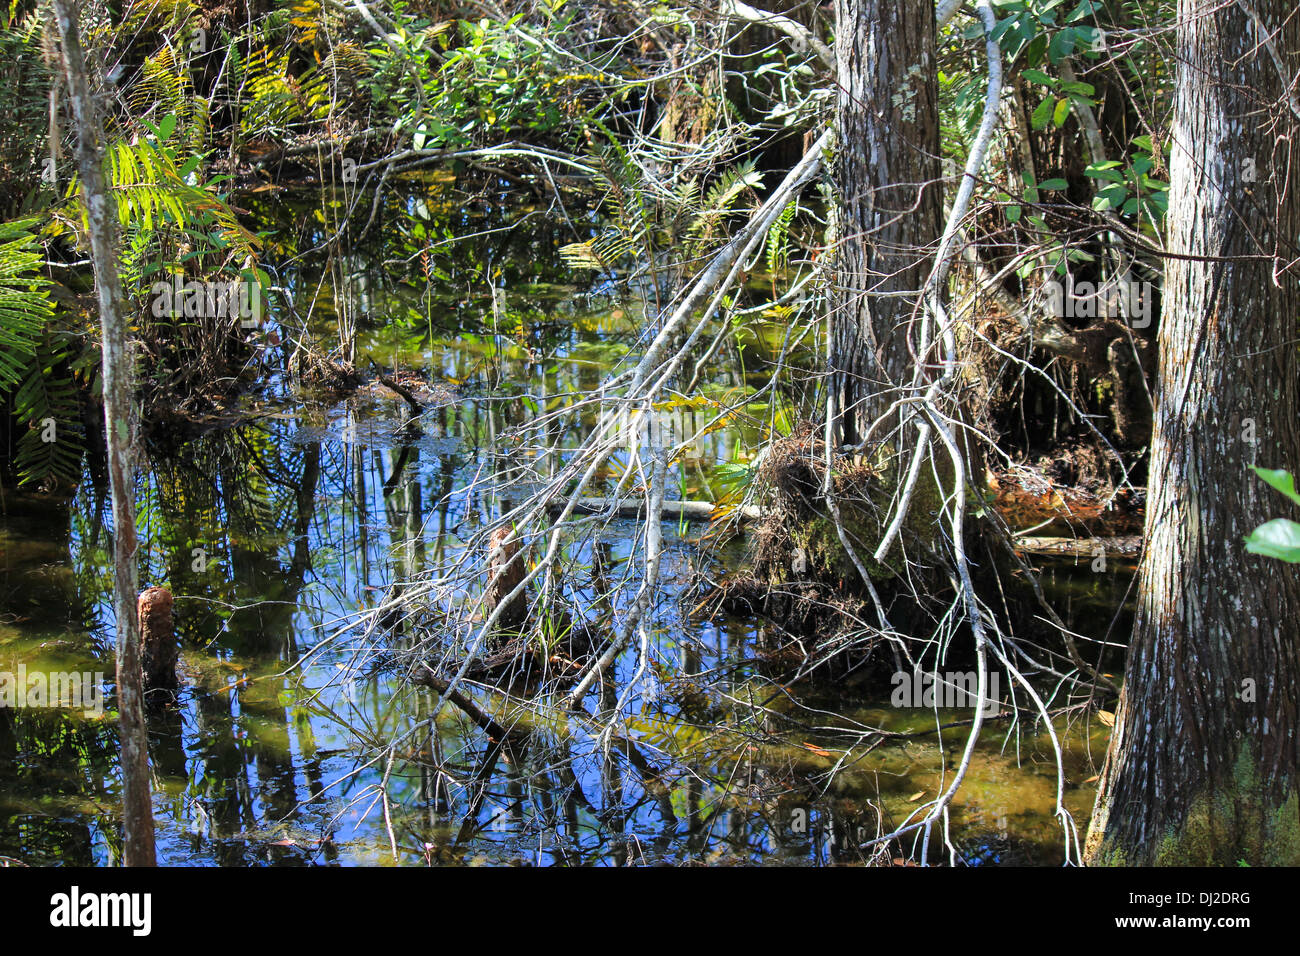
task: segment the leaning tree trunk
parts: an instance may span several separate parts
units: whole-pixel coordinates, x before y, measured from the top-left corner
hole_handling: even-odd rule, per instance
[[[900,395],[899,387],[909,381],[912,362],[909,327],[920,314],[919,300],[943,226],[934,0],[836,0],[837,128],[837,162],[833,178],[839,202],[839,244],[831,339],[832,397],[842,443],[857,444],[869,427]],[[910,438],[904,433],[889,440],[895,452],[903,452]]]
[[[1288,113],[1286,83],[1300,68],[1300,23],[1291,0],[1253,0],[1248,4],[1179,0],[1177,42],[1179,64],[1172,149],[1169,239],[1147,513],[1147,549],[1141,564],[1137,614],[1121,701],[1087,845],[1092,862],[1171,863],[1297,862],[1294,792],[1300,746],[1300,574],[1296,567],[1245,553],[1242,538],[1286,504],[1252,475],[1249,465],[1300,469],[1300,410],[1296,340],[1300,304],[1295,271],[1286,272],[1300,229],[1300,164],[1279,126],[1293,131],[1296,118]],[[1249,22],[1247,6],[1274,32],[1272,52]]]
[[[123,785],[124,861],[127,866],[152,866],[156,863],[136,602],[137,585],[132,418],[132,376],[116,256],[116,212],[110,208],[103,172],[103,128],[90,86],[78,28],[76,5],[69,0],[53,0],[70,105],[78,135],[77,157],[88,227],[102,330],[103,362],[103,390],[112,504],[115,567],[116,672]]]

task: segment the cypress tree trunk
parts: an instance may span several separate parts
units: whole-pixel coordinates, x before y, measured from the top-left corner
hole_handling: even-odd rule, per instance
[[[1300,862],[1294,794],[1300,743],[1300,568],[1245,553],[1242,540],[1256,525],[1289,509],[1248,470],[1251,464],[1300,470],[1300,372],[1295,351],[1300,304],[1295,271],[1285,272],[1300,234],[1300,164],[1277,124],[1294,132],[1284,80],[1241,5],[1210,0],[1179,0],[1177,36],[1178,70],[1165,290],[1146,525],[1147,547],[1141,564],[1137,614],[1123,693],[1086,849],[1090,861],[1137,863]],[[1300,23],[1291,0],[1250,0],[1269,29],[1290,77],[1300,70]]]
[[[870,425],[899,395],[896,387],[909,381],[913,358],[908,342],[912,317],[919,316],[918,295],[929,273],[943,224],[937,79],[935,58],[935,9],[932,0],[836,0],[837,128],[837,162],[833,177],[839,203],[839,245],[831,334],[832,397],[843,443],[856,444]],[[900,452],[911,435],[889,439]]]
[[[90,240],[102,332],[104,401],[112,507],[115,568],[116,680],[120,721],[120,759],[123,779],[124,861],[127,866],[153,866],[156,861],[143,696],[139,630],[137,619],[137,576],[134,495],[133,433],[131,407],[133,388],[116,255],[116,210],[111,208],[103,173],[103,129],[90,86],[78,28],[76,4],[68,0],[53,0],[68,96],[78,136],[77,157]]]

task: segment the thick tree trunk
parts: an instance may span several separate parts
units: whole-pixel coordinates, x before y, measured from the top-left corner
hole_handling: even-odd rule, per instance
[[[103,388],[112,506],[115,568],[116,672],[123,784],[124,861],[127,866],[153,866],[156,861],[143,696],[139,630],[137,619],[137,576],[134,495],[133,434],[131,407],[133,388],[116,255],[116,209],[110,209],[103,169],[103,129],[91,90],[79,34],[76,5],[69,0],[53,0],[70,105],[78,134],[77,157],[88,227],[102,330],[103,362]]]
[[[1250,464],[1300,469],[1300,383],[1295,341],[1300,308],[1296,274],[1282,272],[1300,235],[1300,164],[1275,124],[1294,127],[1285,105],[1285,82],[1239,4],[1207,0],[1180,0],[1177,45],[1179,51],[1167,266],[1146,526],[1148,546],[1141,565],[1138,610],[1123,694],[1086,849],[1090,861],[1138,863],[1296,862],[1296,820],[1280,820],[1288,794],[1294,794],[1300,743],[1300,572],[1296,567],[1245,553],[1242,540],[1256,525],[1285,511],[1285,502],[1254,477]],[[1253,0],[1292,75],[1300,68],[1300,23],[1291,0]]]
[[[834,293],[831,342],[832,396],[843,443],[856,444],[868,427],[899,395],[898,387],[909,380],[913,358],[909,344],[909,325],[920,316],[919,293],[931,269],[943,222],[935,42],[935,9],[932,0],[836,0],[837,32],[835,55],[838,75],[836,188],[840,206],[837,287]],[[899,452],[910,437],[881,435]]]

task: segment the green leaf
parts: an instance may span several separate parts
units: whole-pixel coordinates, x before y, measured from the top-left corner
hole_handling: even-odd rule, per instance
[[[1276,558],[1292,563],[1300,563],[1300,524],[1285,518],[1276,518],[1260,526],[1245,539],[1247,552]]]
[[[1058,191],[1068,189],[1068,182],[1063,178],[1053,178],[1047,180],[1040,184],[1040,188],[1051,191]]]
[[[1293,477],[1288,471],[1280,469],[1264,469],[1252,465],[1253,471],[1266,483],[1283,494],[1296,504],[1300,504],[1300,493],[1297,492]]]
[[[1029,81],[1050,87],[1055,88],[1056,82],[1051,76],[1042,71],[1034,69],[1024,69],[1021,75]]]
[[[1043,100],[1034,111],[1031,117],[1031,125],[1034,130],[1041,130],[1045,128],[1052,115],[1053,105],[1053,99],[1050,97]]]
[[[1071,28],[1072,35],[1070,45],[1071,53],[1076,41],[1089,48],[1087,52],[1091,52],[1096,55],[1096,49],[1102,38],[1103,32],[1100,28],[1091,26],[1079,26]]]
[[[1057,63],[1068,57],[1074,52],[1076,36],[1076,28],[1069,28],[1061,30],[1054,35],[1049,45],[1048,55],[1051,62]]]
[[[1049,38],[1046,33],[1037,35],[1027,46],[1024,54],[1027,65],[1035,67],[1042,63],[1049,43]]]
[[[1100,9],[1103,5],[1101,0],[1083,0],[1065,17],[1065,22],[1074,22],[1092,14]]]
[[[1053,123],[1058,128],[1062,127],[1069,115],[1070,107],[1070,99],[1062,97],[1057,103],[1052,116]]]
[[[1121,183],[1112,183],[1101,190],[1093,200],[1092,208],[1097,211],[1104,211],[1121,207],[1128,198],[1127,188]]]
[[[1115,161],[1106,161],[1106,162],[1090,164],[1085,170],[1085,175],[1092,178],[1100,179],[1115,183],[1124,183],[1124,175],[1117,170],[1121,163]]]

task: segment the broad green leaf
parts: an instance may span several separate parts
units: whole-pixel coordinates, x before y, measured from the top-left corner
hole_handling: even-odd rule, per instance
[[[1100,28],[1091,26],[1078,26],[1071,28],[1070,46],[1072,51],[1076,40],[1089,49],[1084,52],[1090,52],[1095,56],[1104,33]]]
[[[1031,117],[1031,124],[1034,130],[1041,130],[1045,128],[1052,115],[1053,105],[1053,99],[1050,96],[1042,101],[1034,111]]]
[[[1072,54],[1075,48],[1076,34],[1076,28],[1067,28],[1059,31],[1054,35],[1049,45],[1048,55],[1051,62],[1058,63]]]
[[[1101,9],[1103,5],[1101,0],[1082,0],[1065,18],[1065,22],[1073,22],[1091,15]]]
[[[1292,563],[1300,563],[1300,524],[1284,518],[1276,518],[1262,525],[1246,538],[1246,548],[1248,552],[1276,558]]]
[[[1285,470],[1279,469],[1266,469],[1252,466],[1255,473],[1266,483],[1283,494],[1295,503],[1300,505],[1300,492],[1297,492],[1293,476]]]
[[[1069,115],[1070,107],[1070,99],[1062,97],[1057,103],[1052,117],[1054,125],[1059,128],[1063,126]]]
[[[1111,183],[1102,189],[1094,199],[1092,204],[1093,210],[1104,211],[1121,207],[1128,198],[1128,189],[1121,183]]]

